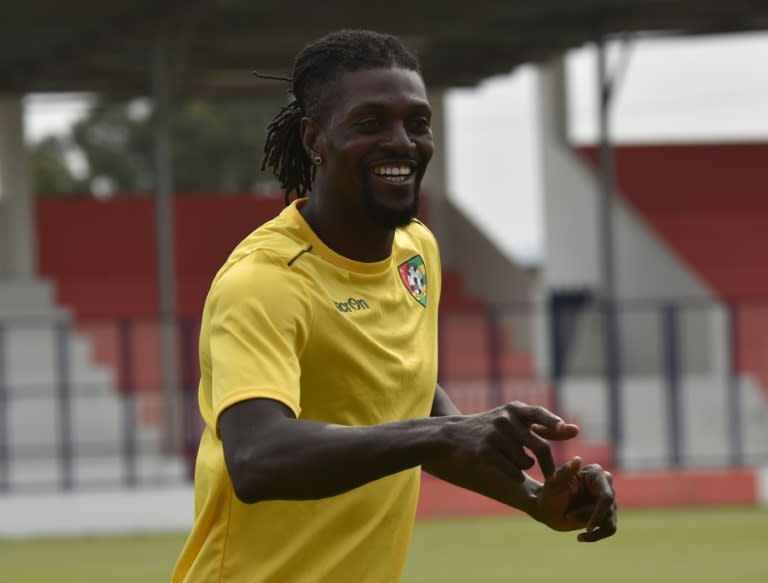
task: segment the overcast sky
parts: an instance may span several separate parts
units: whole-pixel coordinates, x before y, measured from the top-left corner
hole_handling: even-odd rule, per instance
[[[768,141],[768,33],[757,34],[637,41],[632,48],[626,73],[615,100],[612,121],[615,139],[620,142]],[[510,254],[525,262],[537,261],[541,255],[540,192],[536,146],[534,72],[533,67],[524,67],[509,76],[490,79],[474,90],[453,90],[447,99],[448,122],[447,166],[450,189],[459,205],[478,222],[484,224],[500,246]],[[596,136],[596,65],[594,49],[586,48],[569,53],[567,59],[570,135],[577,142],[594,141]],[[611,50],[609,57],[616,61],[616,50]]]
[[[615,101],[613,120],[614,138],[619,142],[768,141],[768,33],[711,37],[636,41],[631,49],[629,65]],[[485,226],[504,251],[525,263],[536,262],[541,256],[540,192],[536,148],[534,68],[524,66],[509,75],[490,79],[475,88],[450,91],[446,100],[448,186],[454,199],[475,221]],[[595,106],[595,57],[591,47],[570,52],[567,61],[571,137],[577,142],[594,141],[596,133]],[[64,131],[84,110],[83,99],[76,96],[33,96],[27,99],[27,137],[34,140],[45,134]],[[616,58],[615,46],[610,57]]]

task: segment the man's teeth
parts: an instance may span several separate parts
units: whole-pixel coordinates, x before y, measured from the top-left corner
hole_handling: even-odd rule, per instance
[[[374,173],[380,176],[386,177],[387,179],[399,181],[405,180],[412,172],[411,168],[407,166],[389,166],[385,167],[380,167],[374,168]]]

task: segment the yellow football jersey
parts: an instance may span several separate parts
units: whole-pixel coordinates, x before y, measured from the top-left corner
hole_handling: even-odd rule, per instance
[[[429,416],[437,379],[437,321],[441,281],[438,247],[430,231],[418,220],[396,231],[391,257],[380,262],[364,263],[344,258],[323,244],[300,215],[301,199],[254,232],[237,247],[215,277],[204,308],[200,340],[201,379],[198,398],[205,425],[195,469],[195,523],[174,571],[173,582],[280,582],[391,582],[399,580],[409,543],[418,495],[419,468],[403,471],[334,497],[311,501],[270,501],[247,505],[237,500],[226,468],[217,423],[221,411],[241,400],[267,397],[284,403],[300,418],[345,425],[367,425]]]

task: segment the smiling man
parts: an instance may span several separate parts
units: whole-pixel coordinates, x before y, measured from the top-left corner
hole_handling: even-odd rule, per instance
[[[509,504],[556,530],[582,530],[578,540],[593,542],[611,535],[616,531],[616,508],[610,475],[597,465],[582,466],[578,457],[557,469],[547,440],[571,439],[579,430],[545,409],[514,402],[481,414],[462,416],[437,382],[437,330],[441,275],[437,242],[417,218],[421,181],[433,152],[429,103],[416,58],[395,37],[367,31],[340,31],[306,46],[297,57],[290,89],[295,99],[276,116],[268,129],[265,161],[285,188],[287,207],[279,216],[254,231],[234,251],[214,279],[204,309],[200,341],[200,408],[205,424],[195,469],[195,523],[172,577],[175,582],[397,582],[405,560],[417,502],[421,467],[441,478]],[[546,479],[542,484],[523,473],[538,462]]]

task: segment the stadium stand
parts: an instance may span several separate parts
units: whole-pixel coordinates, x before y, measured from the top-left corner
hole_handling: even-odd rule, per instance
[[[768,270],[768,202],[768,143],[746,144],[687,144],[619,146],[616,150],[617,178],[620,192],[677,255],[705,280],[722,301],[736,303],[736,358],[738,371],[755,376],[768,398]],[[596,150],[586,147],[583,152],[591,161],[596,162]]]

